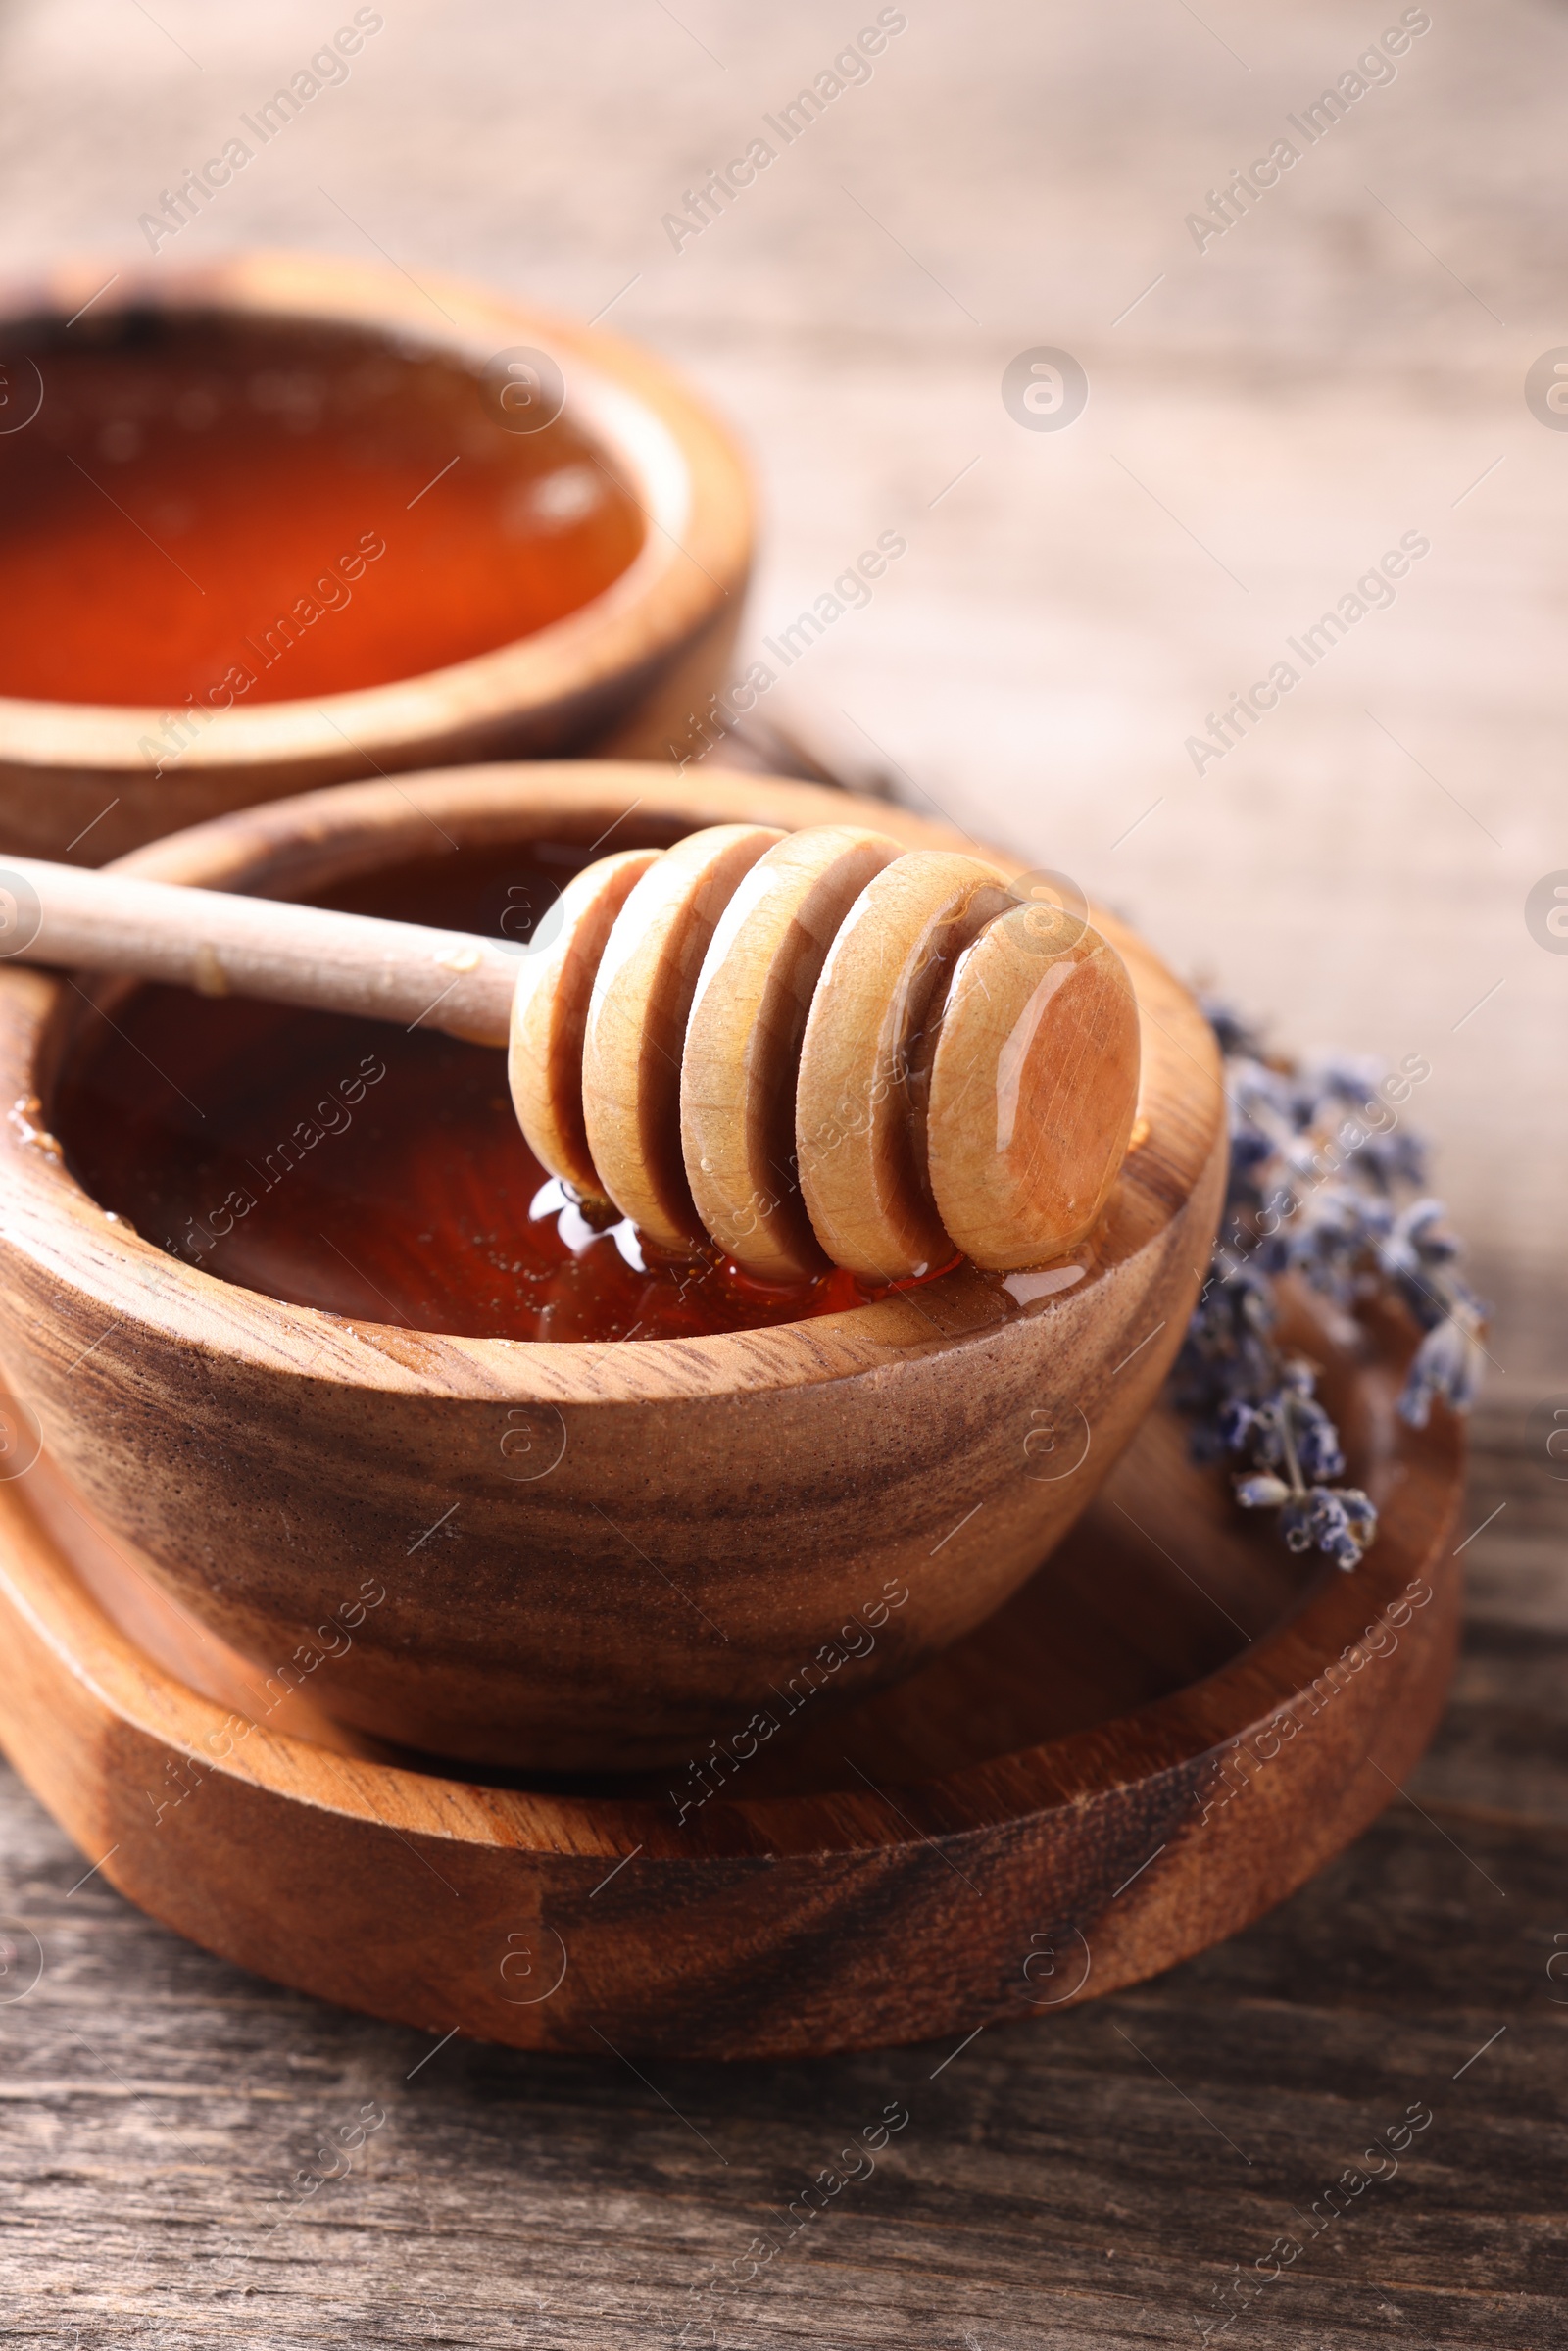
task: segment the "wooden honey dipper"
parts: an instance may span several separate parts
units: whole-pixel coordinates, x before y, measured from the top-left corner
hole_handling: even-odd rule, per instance
[[[1043,1263],[1083,1240],[1101,1214],[1126,1152],[1139,1088],[1139,1026],[1133,989],[1119,956],[1087,923],[1050,903],[1021,897],[998,867],[961,854],[913,851],[860,826],[776,830],[735,823],[700,830],[664,852],[632,849],[600,859],[574,876],[527,951],[478,936],[21,858],[0,862],[0,958],[86,969],[429,1027],[507,1051],[517,1120],[536,1158],[579,1193],[616,1205],[658,1249],[684,1253],[712,1243],[758,1279],[795,1282],[837,1264],[878,1283],[918,1275],[960,1254],[1002,1272]]]

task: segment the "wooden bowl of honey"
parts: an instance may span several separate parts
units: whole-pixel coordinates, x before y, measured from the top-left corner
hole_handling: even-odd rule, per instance
[[[1196,1297],[1220,1201],[1227,1145],[1216,1048],[1198,1006],[1134,934],[1095,915],[1132,976],[1143,1039],[1137,1120],[1108,1204],[1089,1238],[1050,1265],[988,1275],[967,1262],[878,1289],[840,1269],[793,1284],[759,1282],[720,1257],[650,1255],[628,1226],[594,1216],[532,1158],[512,1115],[502,1053],[421,1029],[12,965],[0,972],[0,1084],[13,1107],[0,1139],[0,1276],[13,1470],[46,1452],[37,1492],[65,1550],[86,1568],[104,1547],[250,1662],[260,1690],[307,1676],[318,1707],[390,1744],[487,1766],[572,1773],[693,1766],[721,1736],[770,1737],[810,1699],[812,1721],[946,1649],[1016,1592],[1082,1510],[1153,1401]],[[707,825],[873,825],[911,851],[966,846],[906,811],[803,785],[608,762],[486,766],[336,789],[254,807],[139,850],[125,871],[512,937],[606,847],[664,849]]]
[[[321,257],[236,255],[204,269],[66,267],[0,299],[0,850],[100,864],[149,840],[244,805],[339,780],[466,761],[605,749],[617,756],[658,757],[724,678],[752,557],[752,501],[745,467],[727,432],[662,363],[612,335],[538,315],[489,293]]]

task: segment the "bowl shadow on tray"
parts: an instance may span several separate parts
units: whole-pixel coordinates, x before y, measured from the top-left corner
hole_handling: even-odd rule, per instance
[[[1231,1494],[1231,1463],[1195,1460],[1190,1420],[1162,1403],[1152,1412],[1086,1511],[1026,1585],[979,1627],[903,1681],[857,1698],[851,1658],[839,1688],[823,1673],[807,1698],[798,1689],[780,1692],[776,1729],[738,1757],[716,1740],[682,1770],[594,1775],[491,1770],[391,1747],[374,1750],[405,1768],[495,1787],[533,1788],[585,1798],[671,1799],[672,1812],[733,1797],[751,1801],[915,1786],[1117,1722],[1200,1684],[1296,1617],[1341,1572],[1317,1552],[1292,1553],[1269,1513],[1242,1511]],[[1319,1395],[1342,1431],[1348,1482],[1364,1486],[1380,1508],[1405,1477],[1395,1406],[1416,1332],[1398,1307],[1382,1309],[1370,1331],[1329,1311],[1301,1284],[1282,1282],[1280,1337],[1317,1370]]]
[[[514,1773],[388,1749],[385,1757],[406,1767],[494,1786],[546,1788],[577,1796],[681,1800],[694,1812],[709,1799],[793,1797],[914,1785],[1111,1723],[1201,1682],[1290,1619],[1334,1573],[1317,1555],[1294,1556],[1266,1525],[1250,1521],[1231,1502],[1225,1471],[1192,1461],[1187,1422],[1161,1408],[1149,1419],[1088,1511],[1026,1585],[990,1619],[905,1680],[857,1699],[853,1664],[805,1686],[797,1676],[771,1711],[778,1727],[760,1741],[738,1723],[731,1742],[712,1741],[683,1769],[613,1775]]]

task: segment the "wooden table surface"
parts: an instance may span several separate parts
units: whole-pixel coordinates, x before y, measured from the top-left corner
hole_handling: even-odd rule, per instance
[[[174,1940],[106,1890],[13,1780],[0,1779],[0,1906],[15,1922],[0,1993],[0,2250],[9,2341],[84,2351],[220,2345],[674,2345],[908,2344],[924,2351],[1200,2341],[1209,2323],[1238,2344],[1526,2347],[1568,2342],[1561,2245],[1568,2064],[1568,1601],[1563,1494],[1527,1451],[1526,1403],[1568,1386],[1562,1358],[1565,958],[1542,952],[1522,920],[1529,887],[1568,861],[1561,782],[1566,436],[1544,429],[1521,396],[1531,363],[1564,342],[1563,14],[1538,0],[1431,5],[1432,29],[1240,226],[1199,252],[1184,218],[1401,14],[1326,1],[928,6],[723,220],[674,251],[662,216],[839,51],[863,18],[830,1],[603,0],[592,9],[399,0],[354,64],[165,251],[172,263],[246,243],[318,246],[482,278],[649,340],[694,375],[750,440],[765,489],[768,536],[744,659],[888,528],[908,553],[777,689],[776,710],[1115,903],[1184,969],[1203,968],[1292,1042],[1431,1060],[1418,1114],[1500,1312],[1470,1509],[1471,1626],[1451,1712],[1421,1774],[1352,1851],[1252,1931],[1139,1991],[945,2048],[791,2066],[630,2068],[430,2043],[257,1983]],[[0,266],[66,249],[145,256],[136,218],[316,51],[339,18],[309,0],[14,0],[0,26]],[[1431,537],[1431,559],[1249,740],[1197,776],[1184,739],[1407,528]],[[894,2100],[909,2113],[874,2171],[730,2300],[709,2290],[763,2223]],[[1020,431],[999,397],[1006,364],[1036,345],[1067,347],[1089,370],[1091,404],[1069,432]],[[1400,2162],[1267,2284],[1270,2248],[1411,2104],[1433,2114]],[[387,2115],[347,2180],[279,2207],[320,2139],[373,2099]]]
[[[1562,1489],[1523,1456],[1512,1421],[1482,1419],[1466,1528],[1500,1511],[1465,1550],[1473,1598],[1454,1700],[1433,1753],[1367,1837],[1289,1902],[1244,1935],[1155,1982],[1065,2014],[983,2032],[974,2041],[800,2064],[646,2066],[502,2052],[358,2019],[241,1974],[154,1927],[103,1885],[9,1774],[0,1783],[0,1883],[14,1997],[0,2009],[0,2294],[10,2342],[93,2351],[406,2345],[571,2347],[691,2345],[916,2346],[925,2351],[1200,2343],[1205,2324],[1238,2345],[1533,2351],[1568,2340],[1562,2188],[1568,2048],[1568,1602]],[[908,2116],[864,2176],[740,2290],[753,2235],[889,2108]],[[290,2192],[323,2139],[369,2108],[385,2114],[345,2177],[304,2197]],[[1348,2168],[1379,2171],[1330,2223],[1323,2197]],[[1370,2141],[1431,2114],[1391,2172]]]

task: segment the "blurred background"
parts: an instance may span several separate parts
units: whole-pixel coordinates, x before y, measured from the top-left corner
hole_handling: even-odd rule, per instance
[[[1568,334],[1560,97],[1568,23],[1548,7],[1269,6],[1133,0],[1112,15],[1004,0],[882,10],[885,48],[789,145],[763,125],[839,56],[863,20],[818,0],[774,15],[725,0],[589,0],[571,9],[388,0],[345,81],[325,91],[162,253],[182,263],[243,244],[318,248],[476,278],[647,341],[689,373],[749,443],[764,498],[764,548],[738,666],[887,530],[908,551],[779,683],[768,710],[853,774],[886,773],[901,797],[1072,875],[1296,1050],[1327,1045],[1432,1068],[1409,1104],[1495,1317],[1491,1409],[1525,1404],[1563,1379],[1566,955],[1525,914],[1532,886],[1568,863],[1562,744],[1568,423],[1525,378]],[[199,0],[15,0],[0,19],[0,262],[18,270],[61,251],[146,256],[137,219],[329,38],[339,17],[288,0],[260,11]],[[1431,549],[1312,668],[1287,649],[1408,533]],[[1069,354],[1088,377],[1081,415],[1004,403],[1008,364],[1042,349]],[[1281,659],[1301,681],[1218,759],[1188,746]],[[686,193],[760,135],[779,152],[724,215],[693,233]],[[1223,229],[1210,198],[1284,139],[1298,158]]]

